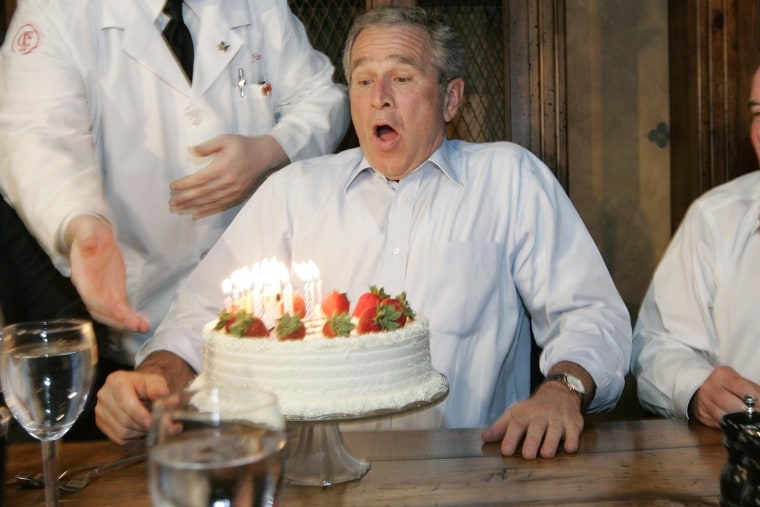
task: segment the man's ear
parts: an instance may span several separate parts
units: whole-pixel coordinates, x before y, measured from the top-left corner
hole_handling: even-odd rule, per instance
[[[448,122],[452,120],[458,111],[464,92],[464,80],[461,78],[456,78],[448,82],[444,98],[443,117],[445,122]]]

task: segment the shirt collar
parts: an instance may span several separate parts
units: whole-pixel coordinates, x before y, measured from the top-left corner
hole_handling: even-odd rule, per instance
[[[442,143],[424,163],[414,170],[411,174],[417,171],[429,163],[434,167],[438,169],[456,185],[462,187],[463,185],[462,181],[461,168],[457,168],[451,161],[454,154],[454,145],[445,138]],[[363,155],[359,163],[354,167],[350,173],[343,190],[347,192],[359,175],[367,171],[376,171],[371,165],[362,151]]]

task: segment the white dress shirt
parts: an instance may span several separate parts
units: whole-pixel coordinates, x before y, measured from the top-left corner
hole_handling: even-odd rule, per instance
[[[490,424],[512,403],[530,396],[531,327],[543,352],[540,365],[543,371],[562,360],[574,361],[588,370],[598,386],[591,410],[611,409],[621,393],[630,355],[630,319],[596,247],[556,178],[537,158],[517,145],[507,143],[479,144],[446,140],[427,162],[395,185],[371,168],[359,148],[290,165],[265,182],[178,293],[167,319],[138,355],[138,362],[153,350],[164,349],[177,353],[198,371],[202,364],[201,327],[215,317],[223,302],[221,283],[235,269],[274,255],[285,263],[313,260],[320,269],[324,293],[334,289],[347,292],[353,302],[372,285],[382,286],[391,296],[406,290],[411,307],[430,320],[432,364],[450,380],[448,399],[411,424],[415,427],[472,427]]]
[[[643,406],[663,416],[687,418],[690,398],[718,365],[729,365],[743,376],[755,382],[760,382],[760,351],[758,333],[760,329],[760,230],[760,174],[756,171],[710,190],[692,204],[658,266],[641,308],[635,330],[631,370],[637,376],[638,394]]]
[[[186,0],[185,10],[195,46],[195,72],[190,85],[161,34],[163,0],[27,0],[19,3],[0,56],[0,190],[64,274],[70,273],[67,260],[60,250],[60,237],[68,220],[77,215],[101,215],[113,223],[127,268],[127,290],[130,303],[150,320],[153,329],[146,335],[120,336],[113,332],[110,357],[130,364],[138,347],[162,320],[177,286],[208,251],[237,212],[238,207],[199,220],[169,212],[170,183],[205,166],[210,161],[191,158],[187,148],[224,133],[274,136],[291,161],[327,153],[336,148],[348,125],[346,88],[332,83],[333,68],[327,57],[312,48],[301,23],[292,14],[285,0]],[[262,93],[262,82],[270,83],[270,93]]]

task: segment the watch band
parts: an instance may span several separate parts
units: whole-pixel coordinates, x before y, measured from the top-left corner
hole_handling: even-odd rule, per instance
[[[585,388],[581,380],[575,376],[564,373],[557,373],[549,375],[545,378],[545,382],[554,381],[562,382],[569,390],[579,396],[581,403],[581,408],[585,408],[586,395]]]

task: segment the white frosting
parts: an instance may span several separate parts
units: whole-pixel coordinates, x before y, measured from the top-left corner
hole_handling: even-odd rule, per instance
[[[302,340],[290,340],[280,341],[275,338],[239,338],[214,330],[214,322],[204,329],[204,369],[196,382],[224,386],[264,388],[274,392],[278,397],[281,409],[286,416],[308,418],[315,418],[333,414],[358,415],[380,410],[401,408],[416,402],[428,401],[447,389],[446,379],[432,368],[430,357],[428,323],[424,318],[418,318],[401,329],[391,332],[332,338],[311,334]]]

